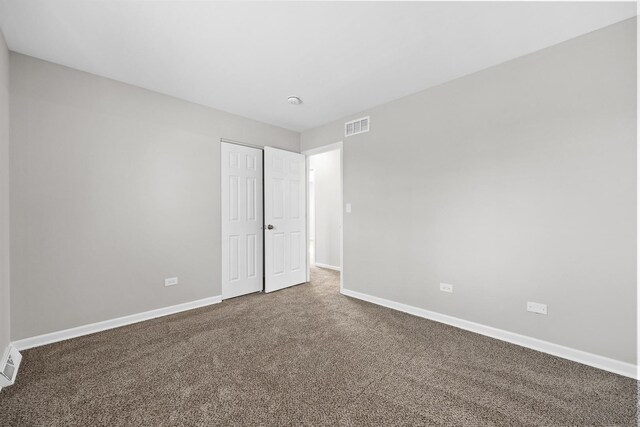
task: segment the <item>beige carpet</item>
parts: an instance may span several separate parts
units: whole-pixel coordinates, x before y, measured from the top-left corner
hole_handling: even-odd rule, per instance
[[[446,425],[482,426],[486,425],[637,426],[637,385],[634,380],[339,295],[337,273],[318,269],[313,272],[312,283],[266,295],[256,294],[233,299],[216,305],[26,351],[17,384],[0,392],[0,426],[93,426],[332,425]]]

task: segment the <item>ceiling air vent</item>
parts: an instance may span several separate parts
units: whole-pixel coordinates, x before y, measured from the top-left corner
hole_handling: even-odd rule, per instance
[[[352,136],[361,133],[368,132],[370,127],[369,124],[370,121],[369,116],[362,118],[345,123],[345,137]]]

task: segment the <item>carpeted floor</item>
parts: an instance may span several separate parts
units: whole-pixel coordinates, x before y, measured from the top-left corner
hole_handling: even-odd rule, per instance
[[[486,425],[637,426],[637,382],[606,372],[340,295],[337,272],[315,269],[310,283],[270,294],[252,294],[212,306],[25,351],[17,384],[0,392],[0,426],[74,426],[353,425],[447,425],[482,426]]]

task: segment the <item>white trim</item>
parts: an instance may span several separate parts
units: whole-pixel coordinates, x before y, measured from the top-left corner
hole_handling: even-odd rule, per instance
[[[303,151],[302,154],[305,154],[305,169],[306,191],[305,221],[306,233],[306,281],[310,283],[311,257],[311,242],[310,235],[311,237],[310,220],[310,196],[311,192],[310,185],[310,155]]]
[[[303,151],[300,153],[309,156],[310,156],[324,153],[343,148],[342,147],[342,141],[337,142],[329,144]]]
[[[632,364],[541,340],[454,317],[396,302],[350,290],[344,289],[340,292],[344,295],[403,312],[449,325],[535,350],[587,365],[632,378],[638,379],[637,366]]]
[[[343,140],[335,143],[325,145],[311,149],[302,151],[306,158],[306,175],[307,197],[307,281],[310,281],[310,242],[309,238],[310,234],[308,217],[309,209],[309,171],[310,167],[309,158],[310,156],[335,150],[339,150],[340,160],[340,204],[341,208],[340,219],[340,268],[333,268],[341,272],[340,277],[340,291],[342,292],[344,284],[344,275],[343,271],[344,267],[344,186],[344,165]],[[320,268],[324,265],[316,263]],[[332,268],[329,266],[324,266],[324,268]]]
[[[340,292],[342,292],[344,285],[344,216],[345,212],[344,197],[344,152],[343,143],[342,141],[338,143],[339,147],[340,159],[340,207],[341,211],[340,216],[340,283]]]
[[[317,267],[333,270],[338,271],[342,270],[341,269],[340,267],[330,265],[316,262],[315,265]]]
[[[640,233],[636,233],[637,242],[636,243],[636,255],[637,259],[636,268],[636,330],[637,360],[639,364],[638,377],[640,377]],[[636,190],[637,194],[636,195],[636,230],[640,229],[640,169],[636,167],[636,179],[637,183]],[[636,22],[636,54],[637,62],[636,67],[640,66],[640,20]],[[636,98],[636,103],[640,102],[640,86],[636,85],[637,89]],[[640,150],[636,150],[637,156],[636,161],[636,165],[640,164]],[[640,145],[640,136],[636,131],[636,147]],[[636,119],[640,122],[640,110],[636,108]]]
[[[32,348],[98,332],[148,320],[219,303],[222,301],[222,296],[219,295],[198,300],[144,312],[81,326],[59,331],[36,336],[15,341],[11,343],[16,349],[21,350]]]
[[[256,149],[263,150],[264,146],[257,145],[249,143],[222,138],[220,140],[221,143],[225,143],[243,146]]]

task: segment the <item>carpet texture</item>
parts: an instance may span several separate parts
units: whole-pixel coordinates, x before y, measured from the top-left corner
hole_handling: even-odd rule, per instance
[[[0,392],[0,426],[173,426],[254,425],[297,426],[301,425],[512,426],[637,426],[637,383],[631,379],[340,295],[338,274],[329,270],[314,269],[311,283],[268,294],[252,294],[211,306],[25,351],[17,384]]]

